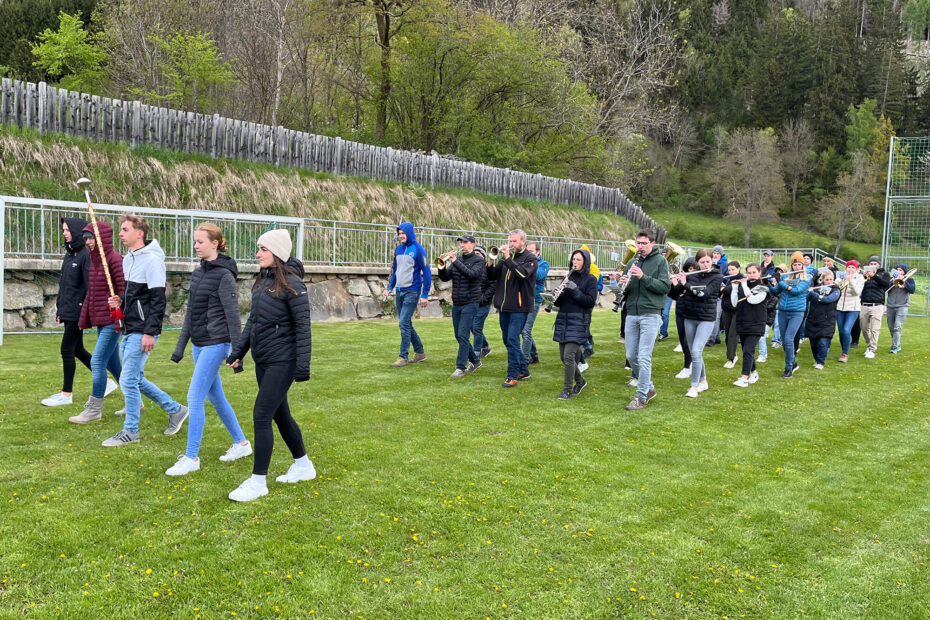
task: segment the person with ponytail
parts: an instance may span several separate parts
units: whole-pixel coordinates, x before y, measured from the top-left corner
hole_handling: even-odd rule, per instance
[[[186,451],[165,473],[170,476],[186,475],[200,469],[199,450],[205,424],[205,400],[210,401],[233,440],[231,447],[220,457],[220,461],[232,461],[252,454],[251,446],[244,436],[234,411],[225,396],[219,372],[241,330],[236,283],[238,269],[235,260],[226,255],[226,243],[220,228],[211,223],[203,223],[194,230],[194,249],[201,261],[191,276],[186,314],[182,330],[171,361],[179,363],[183,357],[188,341],[192,342],[194,368],[189,387],[187,402],[189,410],[188,435]]]
[[[310,310],[306,287],[302,280],[304,270],[301,261],[290,256],[292,243],[288,230],[274,229],[259,236],[257,256],[261,270],[252,289],[252,306],[246,325],[227,359],[228,366],[239,368],[245,355],[251,349],[259,389],[253,411],[255,452],[252,475],[228,495],[231,500],[242,502],[250,501],[267,494],[266,476],[270,463],[274,440],[271,422],[275,424],[295,460],[286,473],[275,479],[288,484],[315,479],[316,471],[306,452],[301,432],[289,409],[287,394],[292,383],[310,380],[311,332]]]

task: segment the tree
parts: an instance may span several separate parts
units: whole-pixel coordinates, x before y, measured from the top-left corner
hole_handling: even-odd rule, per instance
[[[201,32],[194,34],[179,33],[167,40],[153,34],[152,39],[168,59],[160,67],[164,85],[164,93],[154,93],[155,97],[175,106],[197,112],[208,112],[211,107],[211,90],[218,87],[224,87],[235,79],[229,63],[223,60],[214,41]]]
[[[91,41],[89,33],[85,30],[80,11],[73,16],[61,11],[59,18],[59,31],[47,29],[37,36],[38,43],[32,46],[32,53],[38,59],[32,64],[43,69],[52,77],[61,77],[60,83],[63,88],[88,92],[100,92],[103,78],[103,65],[107,58],[106,53]]]
[[[874,112],[877,105],[877,100],[866,98],[863,103],[857,106],[850,104],[847,111],[847,118],[850,122],[845,127],[847,153],[851,154],[858,151],[867,152],[871,150],[875,135],[875,131],[879,124]]]
[[[738,129],[730,135],[722,135],[723,145],[718,161],[720,191],[729,203],[727,217],[743,220],[744,226],[744,246],[750,246],[750,231],[753,221],[774,219],[784,199],[785,190],[782,175],[782,168],[775,135],[773,130]]]
[[[844,240],[849,233],[871,226],[870,211],[878,193],[878,188],[875,181],[875,170],[866,153],[858,151],[852,154],[850,170],[841,172],[837,179],[838,192],[821,201],[819,215],[827,225],[827,231],[836,236],[835,254],[839,253]]]
[[[791,192],[792,211],[796,208],[798,187],[801,182],[806,179],[816,165],[816,155],[813,150],[814,138],[813,132],[808,121],[803,118],[794,118],[786,121],[779,139],[779,144],[783,169],[787,184]]]

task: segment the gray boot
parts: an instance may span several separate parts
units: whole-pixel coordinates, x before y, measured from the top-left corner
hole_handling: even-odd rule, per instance
[[[100,420],[102,416],[102,411],[103,399],[90,396],[81,413],[76,416],[69,417],[69,423],[80,424],[85,424],[94,421]]]

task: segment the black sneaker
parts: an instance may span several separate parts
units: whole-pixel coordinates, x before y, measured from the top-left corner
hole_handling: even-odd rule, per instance
[[[786,369],[783,373],[782,378],[791,378],[793,375],[793,370]]]
[[[480,353],[480,357],[483,358],[491,354],[491,348],[484,348],[486,349],[482,349]]]
[[[660,334],[657,339],[657,342],[661,342],[668,338],[668,334],[664,335]]]
[[[522,373],[518,374],[517,378],[518,380],[522,380],[530,378],[530,374],[531,373],[527,372],[526,373]]]
[[[633,369],[632,368],[628,360],[625,362],[624,369],[629,370]]]
[[[568,400],[572,398],[573,396],[573,392],[569,390],[563,390],[563,391],[558,397],[559,400]]]
[[[529,361],[528,364],[535,364],[539,363],[539,359],[538,356],[532,356]]]
[[[797,362],[796,361],[792,369],[792,376],[799,368],[799,366]]]
[[[576,395],[580,394],[582,390],[586,387],[587,383],[583,378],[580,382],[575,384],[572,389],[572,395]]]
[[[594,349],[592,348],[590,349],[584,349],[582,353],[582,359],[586,359],[593,355],[594,353]]]

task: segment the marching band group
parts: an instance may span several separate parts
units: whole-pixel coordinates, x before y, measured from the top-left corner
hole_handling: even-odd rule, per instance
[[[273,421],[295,461],[277,481],[290,484],[315,478],[316,473],[286,399],[291,383],[309,380],[311,349],[310,311],[302,263],[292,256],[289,232],[275,228],[258,237],[256,255],[260,269],[253,286],[251,311],[244,327],[240,324],[236,286],[237,265],[226,252],[222,230],[213,224],[200,224],[193,233],[195,250],[201,262],[191,275],[185,321],[171,361],[180,362],[190,341],[194,365],[185,407],[145,377],[145,365],[160,336],[167,302],[165,255],[143,217],[127,214],[120,219],[119,237],[128,250],[123,257],[113,247],[113,229],[95,218],[88,193],[89,220],[62,218],[66,250],[60,279],[57,318],[65,327],[61,347],[64,375],[62,391],[42,401],[46,406],[69,405],[77,358],[92,371],[92,392],[82,412],[68,420],[79,425],[102,419],[103,399],[120,385],[124,398],[124,428],[101,444],[112,448],[138,442],[143,393],[168,415],[167,435],[174,435],[189,418],[187,449],[165,473],[174,477],[200,470],[199,450],[205,422],[205,401],[210,400],[233,442],[220,461],[233,461],[254,454],[252,475],[228,495],[235,501],[251,501],[268,493],[266,481],[274,440]],[[734,385],[744,388],[760,380],[756,364],[766,361],[768,330],[775,330],[771,347],[785,349],[785,379],[798,370],[796,358],[802,339],[809,338],[817,370],[823,368],[837,327],[844,363],[858,340],[857,326],[865,337],[867,359],[876,357],[882,316],[887,311],[892,353],[898,353],[910,295],[915,291],[914,272],[901,263],[887,273],[874,255],[862,269],[852,260],[840,271],[829,258],[819,270],[810,255],[794,252],[789,267],[773,264],[771,251],[764,251],[761,263],[728,262],[721,246],[701,250],[678,265],[683,252],[673,244],[657,247],[655,230],[643,229],[627,244],[628,252],[617,272],[607,273],[607,289],[617,295],[614,311],[621,310],[621,336],[636,392],[626,409],[641,410],[657,395],[651,376],[654,344],[667,338],[670,310],[673,303],[683,368],[675,377],[691,381],[686,397],[697,398],[708,386],[703,350],[720,342],[720,330],[726,333],[728,369],[734,367],[742,347],[742,370]],[[491,348],[483,330],[492,305],[496,309],[508,360],[503,388],[513,388],[530,376],[530,365],[539,361],[532,330],[538,311],[557,309],[553,334],[565,372],[559,400],[576,398],[588,384],[583,376],[594,342],[590,329],[592,313],[605,282],[588,247],[570,252],[567,275],[552,292],[544,290],[550,265],[542,258],[540,242],[529,241],[523,230],[512,230],[502,246],[483,249],[469,233],[458,237],[459,248],[436,259],[440,280],[452,282],[452,324],[458,347],[452,378],[463,378],[480,369]],[[399,356],[390,366],[401,367],[426,360],[426,349],[411,321],[417,306],[427,306],[432,268],[410,222],[397,227],[397,246],[384,299],[394,292],[401,337]],[[258,386],[253,412],[254,446],[247,440],[224,393],[219,371],[224,364],[239,373],[250,350]],[[92,354],[84,349],[81,330],[97,328],[97,340]]]

